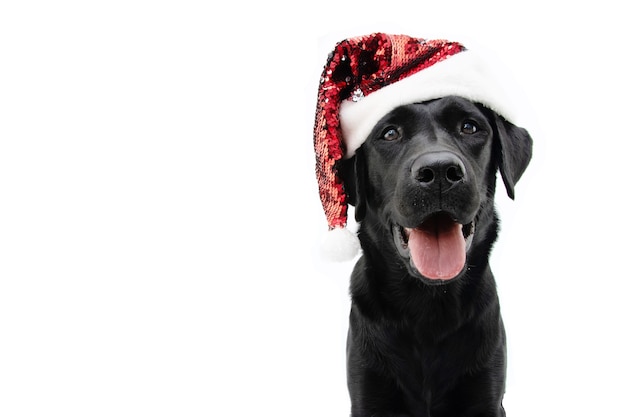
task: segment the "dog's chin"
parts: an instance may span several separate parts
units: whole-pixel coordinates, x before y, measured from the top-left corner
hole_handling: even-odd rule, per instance
[[[465,224],[457,222],[451,214],[446,212],[437,212],[428,216],[425,220],[415,227],[409,227],[396,223],[392,223],[392,232],[396,248],[399,255],[403,260],[409,274],[429,285],[442,285],[450,283],[462,276],[467,267],[467,253],[471,246],[474,234],[475,220]]]

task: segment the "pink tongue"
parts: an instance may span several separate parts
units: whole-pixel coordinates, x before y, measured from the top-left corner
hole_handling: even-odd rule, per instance
[[[414,229],[407,229],[408,237],[408,245],[412,261],[420,273],[426,278],[444,280],[451,279],[457,276],[462,270],[465,264],[466,256],[465,249],[465,241],[462,231],[462,225],[443,217],[430,220],[427,226]]]

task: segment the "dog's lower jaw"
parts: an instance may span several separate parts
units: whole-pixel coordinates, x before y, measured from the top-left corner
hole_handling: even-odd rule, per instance
[[[416,228],[404,227],[397,223],[392,223],[391,230],[396,250],[403,262],[409,274],[428,285],[441,285],[450,283],[461,277],[467,269],[466,255],[472,245],[476,220],[462,225],[453,221],[451,216],[446,213],[436,213]]]

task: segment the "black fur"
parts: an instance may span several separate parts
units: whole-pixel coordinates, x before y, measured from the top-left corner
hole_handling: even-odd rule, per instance
[[[440,417],[505,416],[501,401],[505,390],[506,345],[495,281],[487,260],[498,231],[498,220],[494,207],[496,175],[499,171],[510,197],[514,198],[514,187],[531,159],[532,141],[526,130],[513,125],[483,106],[458,97],[446,97],[442,99],[399,107],[380,120],[367,139],[352,158],[341,162],[339,172],[345,183],[350,204],[355,205],[355,215],[360,224],[359,237],[363,252],[352,273],[350,290],[352,298],[347,350],[348,383],[354,417],[391,416]],[[443,282],[422,277],[398,248],[394,235],[394,226],[416,227],[429,216],[443,210],[460,223],[473,223],[474,231],[463,271],[456,278]],[[416,179],[416,159],[433,152],[449,156],[462,165],[461,180],[449,189],[422,187]]]

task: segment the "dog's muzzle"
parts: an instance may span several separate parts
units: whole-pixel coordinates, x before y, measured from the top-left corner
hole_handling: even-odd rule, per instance
[[[402,220],[391,226],[395,244],[399,254],[404,260],[410,272],[430,284],[439,284],[447,282],[457,277],[464,271],[466,264],[466,254],[472,242],[475,224],[472,194],[476,191],[468,185],[469,180],[466,168],[460,157],[451,152],[443,150],[421,154],[415,158],[410,164],[410,176],[403,186],[412,191],[405,193],[404,203],[400,211]]]

